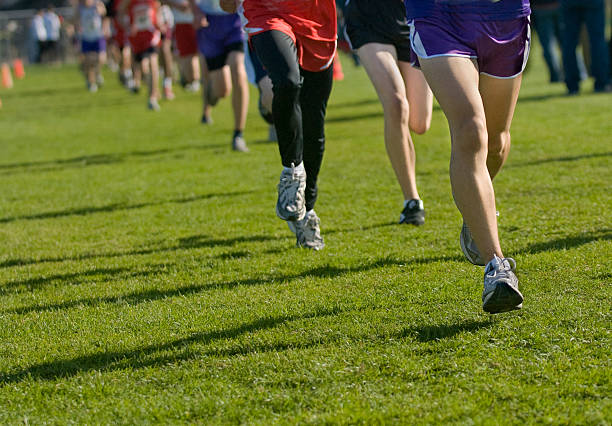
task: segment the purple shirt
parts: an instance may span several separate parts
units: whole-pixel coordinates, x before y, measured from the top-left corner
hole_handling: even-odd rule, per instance
[[[488,21],[501,20],[512,20],[527,16],[531,13],[530,9],[529,0],[405,0],[406,11],[408,19],[421,18],[427,17],[441,13],[451,13],[459,15],[464,19],[471,20]]]

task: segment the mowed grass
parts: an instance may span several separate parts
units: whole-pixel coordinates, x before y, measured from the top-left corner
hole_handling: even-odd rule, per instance
[[[430,132],[416,138],[418,185],[427,210],[427,224],[419,228],[396,225],[403,199],[384,151],[382,109],[364,72],[345,61],[346,80],[335,85],[328,110],[326,155],[321,173],[318,211],[327,248],[319,253],[296,249],[293,236],[274,212],[280,163],[276,144],[266,142],[267,128],[257,113],[254,89],[246,135],[251,153],[240,154],[230,151],[231,111],[228,99],[215,108],[213,127],[199,125],[200,97],[182,92],[159,113],[147,112],[145,95],[128,95],[108,72],[106,85],[98,94],[88,94],[76,67],[28,69],[28,76],[11,91],[1,90],[0,118],[0,424],[133,423],[348,423],[609,424],[612,417],[610,347],[612,263],[612,96],[592,94],[587,84],[580,97],[565,97],[562,85],[548,85],[539,52],[533,54],[513,124],[513,146],[507,165],[495,182],[502,244],[507,255],[515,258],[525,303],[521,311],[491,316],[481,310],[482,269],[463,260],[458,241],[461,219],[452,201],[448,172],[450,146],[446,120],[436,107]]]

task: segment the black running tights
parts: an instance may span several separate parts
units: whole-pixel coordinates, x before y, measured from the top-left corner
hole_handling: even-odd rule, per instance
[[[281,31],[271,30],[252,37],[251,42],[261,62],[268,72],[273,85],[273,115],[278,139],[279,149],[283,166],[290,167],[292,163],[297,165],[303,161],[307,177],[305,198],[307,211],[313,209],[317,198],[317,180],[323,157],[325,142],[324,124],[328,98],[331,92],[333,77],[332,65],[324,70],[317,72],[306,71],[299,66],[296,47],[291,37]]]

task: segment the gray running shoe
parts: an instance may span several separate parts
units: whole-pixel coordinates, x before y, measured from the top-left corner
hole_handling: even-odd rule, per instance
[[[232,148],[234,151],[245,152],[249,152],[249,150],[243,137],[237,136],[233,138],[232,143]]]
[[[502,259],[496,256],[489,263],[485,269],[484,278],[484,288],[482,296],[483,304],[483,310],[492,314],[510,311],[522,308],[523,297],[518,288],[518,279],[514,272],[517,263],[511,258],[506,258]]]
[[[323,249],[325,245],[320,233],[320,220],[314,210],[310,210],[302,220],[294,221],[287,221],[290,230],[296,235],[296,247],[309,248],[317,251]]]
[[[460,245],[463,252],[465,256],[472,264],[482,266],[486,265],[484,260],[483,260],[476,244],[472,237],[471,233],[468,227],[464,222],[461,229],[460,238]]]
[[[278,217],[283,220],[290,221],[302,220],[306,216],[305,199],[306,175],[304,170],[298,171],[292,162],[291,169],[283,169],[278,186],[278,198],[276,206],[276,212]]]

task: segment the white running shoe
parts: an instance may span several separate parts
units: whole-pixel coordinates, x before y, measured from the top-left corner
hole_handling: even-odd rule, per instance
[[[246,142],[244,138],[240,136],[237,136],[232,139],[232,148],[234,151],[243,152],[249,152]]]
[[[302,220],[306,216],[305,199],[306,175],[304,168],[297,169],[292,162],[291,168],[283,169],[277,189],[278,191],[278,198],[276,206],[276,212],[278,217],[283,220],[290,221]]]
[[[492,314],[510,311],[522,308],[523,297],[518,288],[518,279],[514,272],[516,268],[516,262],[511,258],[500,258],[496,256],[486,265],[484,276],[484,288],[482,296],[483,306],[483,310]]]
[[[154,111],[160,111],[160,106],[158,102],[155,98],[150,98],[148,102],[148,109]]]
[[[312,249],[316,251],[323,249],[325,245],[320,233],[320,220],[314,210],[310,210],[302,220],[294,221],[287,221],[288,227],[296,236],[296,246],[299,247]]]

